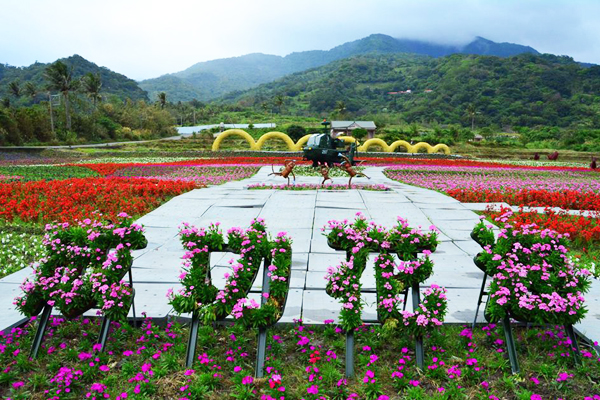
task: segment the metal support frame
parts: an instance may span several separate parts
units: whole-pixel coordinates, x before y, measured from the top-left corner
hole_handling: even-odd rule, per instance
[[[101,345],[100,352],[104,352],[110,328],[111,320],[111,318],[104,316],[106,317],[103,317],[99,334],[97,343]]]
[[[476,309],[474,319],[472,325],[472,330],[474,330],[476,325],[478,315],[480,307],[482,303],[483,296],[489,294],[485,291],[485,287],[487,282],[487,277],[488,277],[487,273],[484,273],[484,275],[479,295]]]
[[[52,306],[46,304],[40,317],[38,327],[36,331],[35,336],[33,340],[32,347],[30,353],[30,358],[34,359],[36,358],[43,339],[47,324],[53,308]]]
[[[423,339],[422,335],[416,335],[415,340],[415,348],[416,360],[418,368],[423,369],[424,365],[424,358]],[[413,312],[417,310],[420,304],[420,285],[417,283],[413,284],[411,290],[412,294]]]
[[[571,342],[571,352],[573,353],[573,357],[574,361],[577,366],[581,366],[582,364],[577,338],[572,325],[570,324],[565,324],[564,328]]]
[[[53,307],[46,304],[39,319],[39,324],[34,337],[30,354],[30,358],[35,359],[41,346],[49,318],[51,314]],[[111,318],[103,317],[97,343],[101,345],[101,351],[102,353],[105,349],[111,322]],[[133,292],[133,296],[131,306],[133,309],[133,322],[135,328],[137,325],[137,320],[134,303],[135,301],[135,292],[133,288],[133,284],[131,268],[129,269],[129,281]]]
[[[258,331],[258,337],[256,361],[255,374],[255,378],[263,378],[264,374],[264,367],[266,347],[267,332],[268,328],[266,327],[260,327]],[[264,258],[263,269],[263,275],[261,295],[261,307],[265,305],[267,299],[264,294],[270,294],[270,280],[268,268],[271,264],[272,260],[270,256]]]
[[[346,378],[350,378],[354,377],[354,330],[346,332],[346,346],[345,369],[345,374]]]
[[[195,357],[197,340],[199,328],[199,316],[197,312],[193,312],[192,319],[190,328],[190,332],[188,340],[188,345],[186,355],[186,367],[191,368],[193,364]]]
[[[134,297],[133,297],[131,305],[133,314],[133,325],[134,327],[138,327],[138,322],[136,314],[135,305],[135,291],[134,293]],[[130,267],[128,272],[129,278],[130,287],[131,287],[133,291],[132,267]]]
[[[506,316],[502,319],[502,323],[504,331],[511,368],[513,374],[519,374],[520,370],[515,343],[512,332],[509,315],[504,315]]]

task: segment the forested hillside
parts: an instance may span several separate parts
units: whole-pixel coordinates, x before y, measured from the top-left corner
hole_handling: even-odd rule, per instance
[[[411,53],[439,57],[457,53],[488,55],[505,57],[523,53],[538,53],[531,47],[508,43],[498,43],[479,37],[464,46],[455,46],[435,44],[416,40],[398,39],[383,34],[374,34],[362,39],[340,45],[329,50],[317,50],[292,53],[284,57],[262,54],[253,54],[198,63],[183,71],[140,82],[140,86],[149,93],[151,99],[161,92],[165,92],[172,101],[188,101],[194,99],[206,101],[236,90],[245,90],[274,80],[289,74],[325,65],[333,61],[366,54],[380,54]]]
[[[16,67],[0,64],[0,98],[8,97],[13,104],[27,105],[39,102],[42,98],[47,100],[47,82],[42,74],[50,64],[40,63],[35,63],[27,67]],[[99,73],[102,84],[102,95],[106,97],[115,96],[123,100],[128,98],[135,101],[140,100],[148,100],[147,93],[138,86],[137,82],[121,74],[112,71],[104,67],[100,67],[78,55],[59,60],[73,68],[73,77],[77,79],[89,73],[95,74]],[[17,84],[20,90],[20,95],[16,96],[10,88],[12,82]],[[32,89],[27,91],[28,83]]]
[[[570,58],[545,55],[523,54],[507,58],[467,55],[454,55],[438,58],[401,54],[359,56],[337,61],[322,67],[290,75],[271,83],[244,92],[231,94],[219,100],[224,103],[259,108],[265,103],[277,98],[283,111],[300,115],[330,114],[336,111],[352,118],[384,111],[400,113],[406,122],[435,122],[443,124],[455,124],[485,126],[534,126],[538,125],[557,126],[600,127],[600,66],[583,67]]]

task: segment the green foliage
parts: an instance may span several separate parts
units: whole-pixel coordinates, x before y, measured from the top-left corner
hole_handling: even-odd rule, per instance
[[[301,126],[297,125],[292,125],[287,128],[286,132],[295,142],[299,140],[299,139],[307,134],[305,128]]]
[[[352,131],[352,136],[357,139],[360,140],[364,139],[368,134],[368,132],[366,129],[362,128],[357,128]]]
[[[233,93],[223,97],[222,101],[229,104],[236,103],[259,109],[260,104],[281,92],[287,96],[286,110],[299,115],[312,115],[334,112],[339,101],[343,100],[346,114],[354,117],[385,112],[399,113],[407,123],[422,123],[457,124],[465,127],[506,126],[521,126],[534,127],[540,125],[564,127],[600,127],[600,117],[597,111],[600,67],[585,68],[566,57],[526,54],[505,58],[457,54],[437,59],[405,54],[372,54],[339,60],[318,68],[295,74],[241,93]],[[411,93],[387,94],[410,89]]]

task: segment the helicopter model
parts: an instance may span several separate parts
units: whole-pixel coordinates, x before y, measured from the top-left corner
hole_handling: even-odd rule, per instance
[[[351,165],[356,165],[355,157],[357,152],[356,142],[350,143],[348,147],[346,142],[336,138],[332,138],[328,132],[329,121],[325,120],[321,123],[325,128],[325,133],[312,134],[303,148],[303,155],[305,160],[312,161],[312,165],[315,169],[320,165],[325,165],[332,168],[335,164],[349,163]]]

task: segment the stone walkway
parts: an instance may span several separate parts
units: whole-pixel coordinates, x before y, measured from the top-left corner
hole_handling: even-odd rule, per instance
[[[470,237],[470,232],[479,219],[477,214],[470,210],[471,206],[439,193],[389,180],[383,174],[383,168],[367,167],[365,173],[372,179],[355,178],[353,183],[384,183],[393,189],[387,192],[361,191],[306,191],[244,190],[251,183],[285,183],[281,177],[267,176],[272,168],[264,167],[253,177],[245,180],[193,191],[180,195],[136,221],[145,226],[148,246],[134,254],[133,272],[137,311],[155,318],[163,318],[172,313],[165,296],[169,288],[177,289],[183,249],[177,237],[178,227],[182,222],[188,222],[198,227],[207,226],[212,222],[220,222],[224,232],[231,227],[247,227],[254,217],[264,217],[269,233],[287,232],[293,240],[293,259],[290,292],[281,323],[301,319],[306,323],[319,324],[328,319],[337,319],[340,304],[325,293],[326,282],[324,278],[328,267],[338,265],[346,255],[329,248],[320,229],[331,219],[353,219],[358,211],[369,219],[389,228],[395,225],[397,216],[407,219],[412,227],[421,226],[425,231],[433,224],[441,231],[440,237],[441,243],[431,257],[435,263],[434,274],[425,284],[435,283],[447,287],[449,310],[446,323],[472,322],[483,274],[473,263],[472,259],[481,249]],[[19,293],[18,285],[31,270],[27,269],[0,280],[0,329],[19,322],[23,318],[13,309],[12,300]],[[587,296],[589,312],[587,319],[576,328],[582,333],[600,340],[600,285],[595,280],[592,290]],[[372,269],[367,268],[362,279],[364,293],[363,298],[368,304],[362,315],[367,322],[376,319],[375,300],[375,281]],[[237,257],[233,254],[213,253],[211,263],[213,267],[212,275],[217,287],[222,287],[224,282],[223,274],[229,270],[228,261]],[[296,183],[319,183],[321,179],[316,177],[298,177]],[[334,178],[335,184],[345,184],[348,178]],[[255,292],[260,292],[259,281],[252,287]],[[484,320],[480,311],[479,321]]]

